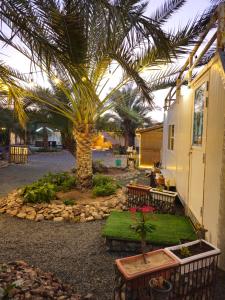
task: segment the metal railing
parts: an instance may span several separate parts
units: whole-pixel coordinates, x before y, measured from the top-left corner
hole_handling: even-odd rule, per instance
[[[24,145],[12,145],[14,146],[10,146],[9,153],[9,162],[11,163],[24,164],[28,162],[28,146]]]

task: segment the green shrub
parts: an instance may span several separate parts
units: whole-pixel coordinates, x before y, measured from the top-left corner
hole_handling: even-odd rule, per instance
[[[49,203],[51,200],[55,198],[56,192],[55,187],[53,184],[49,183],[45,183],[41,185],[39,184],[41,183],[37,182],[36,183],[26,186],[22,191],[22,195],[24,198],[24,202],[27,203],[38,203],[45,202]]]
[[[21,193],[24,199],[24,202],[35,203],[45,202],[49,202],[55,198],[57,190],[58,191],[67,191],[76,186],[76,180],[74,176],[72,176],[65,172],[61,173],[52,174],[50,173],[46,175],[33,184],[28,185],[24,187]]]
[[[65,203],[63,204],[67,206],[72,205],[70,206],[75,205],[75,201],[72,199],[65,199],[63,203]]]
[[[97,174],[93,176],[93,185],[94,187],[99,186],[101,186],[109,183],[113,183],[114,181],[114,179],[112,177],[99,174]]]
[[[117,181],[115,181],[112,177],[99,174],[95,174],[93,178],[93,188],[92,192],[93,196],[108,196],[114,194],[115,194],[116,191],[120,186]]]
[[[116,190],[117,190],[117,186],[116,183],[110,182],[108,182],[108,183],[100,185],[96,185],[93,189],[92,194],[93,192],[93,196],[108,196],[114,194],[115,194]]]
[[[40,182],[47,182],[55,185],[58,192],[59,191],[66,191],[76,186],[76,179],[75,177],[70,175],[66,172],[61,172],[63,173],[58,173],[54,174],[50,173],[46,175],[41,179],[40,178]]]

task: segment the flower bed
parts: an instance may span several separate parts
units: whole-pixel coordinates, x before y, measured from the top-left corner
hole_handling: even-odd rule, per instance
[[[82,222],[100,220],[108,217],[111,211],[116,210],[121,211],[127,209],[126,204],[126,197],[123,189],[117,190],[115,195],[104,197],[93,198],[91,193],[86,193],[87,196],[81,202],[80,200],[64,199],[66,194],[73,198],[73,191],[66,193],[60,192],[60,197],[64,197],[62,199],[56,200],[49,203],[25,204],[20,194],[21,194],[19,189],[11,193],[6,197],[1,199],[0,204],[0,213],[4,213],[24,219],[39,221],[45,220],[62,221]],[[80,196],[84,197],[85,193],[74,191],[76,198]]]

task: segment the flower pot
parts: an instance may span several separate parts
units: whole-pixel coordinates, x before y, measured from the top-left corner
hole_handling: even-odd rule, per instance
[[[214,260],[215,256],[220,254],[220,250],[216,247],[210,243],[204,240],[198,240],[186,243],[175,246],[165,248],[166,251],[176,259],[180,263],[181,267],[181,274],[191,272],[198,269],[204,268],[210,265]],[[188,257],[184,257],[182,258],[179,253],[179,252],[182,247],[187,247],[190,251],[192,255]],[[195,250],[199,247],[199,251]]]
[[[149,282],[150,287],[151,299],[152,300],[167,300],[169,296],[169,294],[172,289],[172,283],[166,280],[164,280],[164,288],[161,289],[159,288],[154,287],[153,283],[153,279],[152,278]]]
[[[137,255],[116,260],[116,264],[119,270],[123,275],[126,280],[131,280],[138,277],[154,272],[163,270],[167,268],[170,268],[175,267],[179,265],[178,260],[167,251],[166,252],[163,248],[158,250],[146,253],[145,256],[147,263],[144,262],[143,255]]]

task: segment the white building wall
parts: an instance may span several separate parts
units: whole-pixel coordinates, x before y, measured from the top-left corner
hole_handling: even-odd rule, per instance
[[[174,180],[180,197],[183,202],[188,203],[188,187],[189,161],[189,155],[191,139],[192,103],[192,98],[191,89],[186,88],[182,88],[181,95],[179,99],[165,114],[164,122],[163,143],[163,168],[165,168],[165,177],[169,179]],[[175,126],[175,142],[173,151],[168,150],[168,126],[174,124]]]
[[[211,242],[220,247],[225,249],[225,245],[221,245],[221,237],[224,233],[221,224],[225,224],[222,220],[225,218],[225,213],[220,212],[220,207],[224,207],[225,199],[221,197],[221,186],[225,185],[224,178],[221,174],[223,153],[223,140],[225,125],[225,88],[218,67],[221,63],[217,56],[204,70],[198,78],[206,74],[208,67],[209,75],[209,96],[207,114],[207,130],[206,147],[205,151],[206,155],[205,168],[204,191],[203,214],[203,223],[207,231],[207,239]],[[194,95],[194,88],[185,91],[181,91],[182,97],[165,113],[163,139],[162,162],[166,177],[174,177],[179,195],[184,202],[190,207],[192,206],[191,200],[188,195],[189,181],[189,159],[189,154],[191,147],[193,109]],[[168,124],[175,124],[175,144],[174,151],[168,150]],[[225,268],[225,258],[224,263],[221,267]],[[219,215],[224,215],[220,219]]]
[[[206,163],[205,176],[204,201],[203,222],[205,226],[208,230],[208,238],[210,242],[217,244],[218,226],[219,205],[220,199],[220,186],[222,162],[223,137],[224,127],[225,103],[225,90],[222,82],[221,77],[218,71],[218,64],[216,63],[212,65],[210,70],[209,93],[207,134],[206,147]]]

